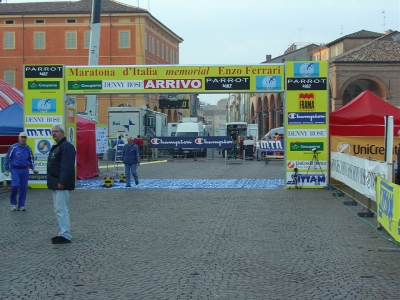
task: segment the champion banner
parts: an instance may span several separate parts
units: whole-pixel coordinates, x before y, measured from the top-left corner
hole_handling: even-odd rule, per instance
[[[201,137],[154,137],[149,140],[149,148],[163,148],[167,149],[184,148],[195,148],[199,149],[206,148],[222,148],[224,149],[233,147],[233,145],[231,137],[225,136],[217,136],[219,137],[211,136],[205,136]]]

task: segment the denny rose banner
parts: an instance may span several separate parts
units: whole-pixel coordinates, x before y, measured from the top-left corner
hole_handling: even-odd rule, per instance
[[[65,72],[65,83],[66,93],[71,94],[132,93],[211,93],[231,91],[254,92],[284,92],[284,64],[263,64],[259,65],[225,66],[200,66],[166,65],[151,66],[147,65],[127,66],[67,66]]]
[[[380,176],[386,180],[388,177],[389,167],[386,162],[372,161],[367,159],[336,152],[331,152],[331,161],[330,170],[331,178],[335,179],[344,183],[361,194],[375,201],[376,201],[376,176]]]
[[[228,136],[221,136],[217,137],[213,136],[209,136],[205,137],[154,137],[149,140],[149,148],[163,148],[167,149],[184,148],[196,148],[200,149],[205,148],[224,148],[224,149],[233,147],[232,139]]]

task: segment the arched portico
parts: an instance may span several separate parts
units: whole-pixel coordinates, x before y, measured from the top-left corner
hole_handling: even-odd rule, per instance
[[[369,90],[381,98],[385,100],[390,98],[390,92],[385,83],[377,77],[371,75],[362,74],[351,77],[347,80],[343,84],[339,90],[338,94],[336,95],[335,104],[336,107],[345,105],[355,98],[361,93],[367,90]]]

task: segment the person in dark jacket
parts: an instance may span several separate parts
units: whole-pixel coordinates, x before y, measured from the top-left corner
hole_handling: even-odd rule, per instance
[[[128,143],[124,145],[122,152],[122,160],[125,166],[126,183],[126,187],[131,187],[130,180],[130,175],[132,172],[135,182],[137,186],[139,183],[137,171],[137,166],[141,165],[140,164],[140,152],[139,148],[133,141],[132,137],[128,137],[127,142]]]
[[[74,146],[65,139],[65,129],[63,125],[57,124],[52,127],[52,136],[56,143],[51,149],[48,156],[47,169],[47,183],[48,189],[52,190],[54,209],[58,223],[59,235],[51,239],[53,244],[70,243],[72,238],[70,230],[70,224],[68,206],[70,191],[74,190],[75,186],[75,160],[76,152]]]
[[[11,210],[14,211],[18,210],[21,211],[25,211],[25,206],[28,183],[29,168],[33,171],[35,175],[39,173],[34,169],[34,157],[30,146],[26,144],[27,140],[27,135],[24,131],[19,134],[19,142],[14,144],[9,148],[7,153],[5,157],[4,166],[5,170],[4,175],[8,176],[11,170],[11,191],[10,196]],[[17,200],[17,196],[19,192],[18,202]]]

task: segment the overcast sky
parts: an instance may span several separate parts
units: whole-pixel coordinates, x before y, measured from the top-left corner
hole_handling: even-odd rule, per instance
[[[279,56],[293,43],[307,43],[324,44],[362,29],[382,33],[387,29],[400,30],[400,0],[264,0],[118,0],[120,2],[139,7],[149,10],[152,15],[184,40],[180,47],[180,64],[185,65],[258,64],[266,59],[266,55]],[[200,100],[213,104],[227,95],[200,95]],[[25,2],[46,2],[48,1],[14,0],[1,0],[8,3]]]

